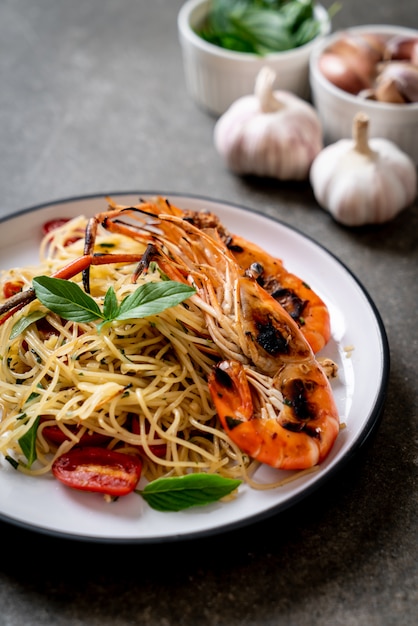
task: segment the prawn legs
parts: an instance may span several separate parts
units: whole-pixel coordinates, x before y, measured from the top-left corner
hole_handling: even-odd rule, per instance
[[[322,367],[316,360],[312,349],[295,321],[272,295],[268,294],[253,277],[243,272],[214,229],[199,229],[175,216],[160,216],[163,234],[159,240],[160,245],[167,248],[174,263],[180,267],[183,259],[184,275],[189,271],[199,295],[205,304],[206,326],[219,352],[225,358],[213,368],[208,380],[209,390],[223,428],[242,451],[261,462],[276,468],[291,470],[307,469],[322,462],[329,453],[339,432],[339,417],[329,381]]]
[[[129,229],[121,220],[124,212],[138,212],[156,216],[166,214],[182,218],[201,230],[215,229],[223,242],[243,270],[255,278],[260,285],[277,300],[295,321],[315,353],[319,352],[328,342],[331,336],[329,311],[321,297],[300,277],[288,271],[281,260],[271,255],[259,246],[238,235],[230,233],[214,213],[203,211],[182,210],[161,197],[157,197],[150,201],[131,207],[118,205],[108,198],[110,211],[97,216],[98,221],[102,220],[103,225],[110,230],[119,228],[128,235]],[[91,224],[92,234],[96,226]],[[93,236],[88,241],[93,242]]]
[[[59,278],[65,280],[72,278],[81,272],[85,272],[91,265],[106,265],[110,263],[136,263],[140,261],[143,255],[115,254],[102,254],[98,255],[90,254],[86,254],[72,261],[56,272],[51,275],[54,278]],[[36,294],[34,288],[29,288],[12,296],[0,305],[0,325],[31,302],[36,299]]]

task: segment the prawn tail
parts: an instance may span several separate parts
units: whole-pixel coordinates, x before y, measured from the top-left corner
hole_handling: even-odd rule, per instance
[[[325,459],[332,447],[339,431],[339,420],[329,383],[317,362],[294,365],[285,365],[274,378],[259,373],[249,367],[234,361],[223,361],[215,366],[209,378],[209,389],[221,423],[230,438],[241,450],[260,462],[281,470],[299,470],[308,469],[320,463]]]

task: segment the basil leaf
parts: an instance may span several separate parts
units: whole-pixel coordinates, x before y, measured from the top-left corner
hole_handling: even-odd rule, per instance
[[[29,404],[34,400],[39,397],[40,394],[35,392],[32,392],[27,399],[25,403],[25,407]]]
[[[102,321],[98,326],[98,332],[104,324],[115,320],[120,321],[145,317],[159,313],[166,309],[178,304],[195,293],[195,289],[189,285],[170,280],[141,285],[119,305],[113,287],[109,288],[106,293],[102,312],[94,299],[83,291],[77,284],[66,280],[44,276],[40,276],[33,279],[33,286],[37,297],[42,304],[65,319],[77,322],[89,322],[101,319]],[[22,323],[15,331],[15,335],[32,322],[27,321]]]
[[[289,50],[293,47],[293,39],[287,28],[284,18],[278,13],[267,10],[256,10],[249,10],[237,17],[231,15],[231,20],[235,27],[240,31],[242,36],[251,41],[255,51],[259,54],[265,54],[269,52]]]
[[[119,321],[137,318],[141,318],[153,315],[178,304],[195,293],[195,289],[185,284],[174,281],[164,281],[162,282],[152,282],[141,285],[138,289],[123,300],[120,306],[119,312],[114,319]]]
[[[62,279],[54,278],[46,276],[40,276],[33,279],[33,286],[37,297],[44,306],[67,320],[79,322],[89,322],[103,317],[98,305],[92,297],[87,294],[75,283]]]
[[[28,462],[27,465],[29,468],[37,458],[36,449],[36,439],[37,431],[40,419],[40,416],[38,416],[31,427],[23,436],[19,438],[18,442],[24,455],[26,456]]]
[[[33,323],[46,316],[46,311],[34,311],[28,315],[19,319],[14,325],[10,334],[10,339],[12,340],[23,332]]]
[[[313,19],[311,20],[306,20],[299,28],[295,34],[295,40],[296,46],[301,46],[309,42],[319,34],[320,30],[320,24]]]
[[[105,295],[104,302],[103,311],[104,319],[109,320],[114,319],[119,311],[119,304],[117,300],[116,294],[113,287],[109,287]]]
[[[19,466],[19,463],[12,457],[8,455],[6,455],[5,458],[12,466],[15,470],[17,470]]]
[[[264,55],[273,52],[293,49],[315,37],[319,30],[319,24],[314,12],[315,4],[314,0],[212,0],[209,4],[208,14],[202,26],[196,31],[198,35],[210,43],[227,49]],[[310,26],[303,27],[308,21]]]
[[[294,32],[307,20],[314,19],[314,3],[311,1],[303,1],[303,2],[296,0],[284,4],[281,9],[281,13],[286,21],[286,26],[290,32]]]
[[[226,478],[219,475],[200,473],[178,477],[160,478],[151,482],[141,491],[137,491],[147,502],[153,509],[164,512],[173,511],[180,511],[195,506],[203,506],[217,501],[221,498],[229,494],[241,484],[240,480]]]

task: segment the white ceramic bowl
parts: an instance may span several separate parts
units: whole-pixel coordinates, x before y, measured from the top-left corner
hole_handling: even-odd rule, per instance
[[[309,98],[309,57],[318,40],[330,32],[331,26],[327,11],[320,5],[315,8],[316,15],[321,23],[321,34],[312,41],[305,45],[290,51],[269,54],[263,57],[253,54],[230,51],[209,43],[196,34],[194,29],[202,23],[208,10],[209,0],[187,0],[178,13],[178,30],[183,58],[186,86],[189,93],[197,104],[214,115],[221,115],[238,98],[253,92],[256,77],[262,66],[269,65],[277,74],[276,88],[290,91],[303,98]]]
[[[364,99],[341,90],[326,79],[318,67],[318,61],[323,51],[343,34],[341,30],[332,34],[318,43],[310,57],[310,84],[313,103],[319,115],[323,128],[325,144],[333,143],[342,138],[350,138],[352,134],[352,126],[355,115],[360,111],[364,112],[370,119],[369,136],[386,138],[392,141],[418,164],[418,103],[400,104],[391,104]],[[363,25],[345,30],[344,33],[356,34],[369,33],[378,33],[384,35],[395,35],[418,36],[418,31],[397,26],[377,25]]]

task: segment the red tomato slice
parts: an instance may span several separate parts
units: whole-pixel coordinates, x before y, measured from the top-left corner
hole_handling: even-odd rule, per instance
[[[52,466],[52,472],[57,479],[69,487],[79,490],[102,493],[117,497],[129,494],[135,489],[140,478],[142,469],[142,461],[137,457],[107,449],[91,447],[74,448],[56,459]]]
[[[55,218],[44,223],[42,229],[44,234],[47,234],[52,231],[62,226],[68,222],[70,218]]]
[[[44,223],[42,229],[44,235],[45,235],[54,230],[64,225],[71,220],[69,218],[55,218]],[[67,246],[77,241],[82,238],[82,235],[78,236],[75,235],[66,239],[64,245]]]
[[[45,319],[47,318],[42,318],[36,322],[37,329],[43,341],[47,340],[52,336],[58,336],[59,332],[51,323]]]
[[[18,280],[14,281],[7,281],[3,286],[3,295],[5,298],[9,298],[18,293],[22,290],[24,283],[25,282]]]
[[[157,457],[162,458],[166,455],[167,447],[165,444],[157,444],[155,445],[150,445],[149,447],[153,454]],[[140,428],[139,418],[133,415],[131,423],[132,432],[137,435],[141,433]],[[144,455],[145,453],[143,446],[137,446]]]
[[[81,236],[72,236],[74,237],[70,237],[65,240],[65,246],[68,246],[72,244],[81,239]]]
[[[90,446],[95,447],[103,445],[109,442],[110,437],[107,436],[100,433],[92,432],[85,432],[80,439],[78,446]],[[46,439],[57,445],[61,445],[64,441],[68,441],[68,438],[59,426],[46,426],[42,432]],[[80,427],[71,425],[66,427],[76,435]]]

